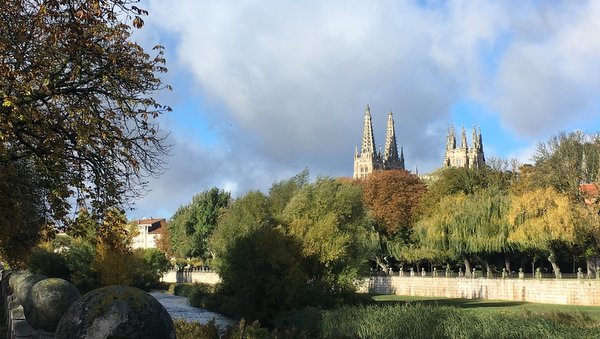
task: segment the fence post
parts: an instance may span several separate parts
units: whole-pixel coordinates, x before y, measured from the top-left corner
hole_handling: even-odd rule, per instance
[[[582,279],[583,277],[583,275],[581,267],[579,267],[577,273],[577,279]]]
[[[507,275],[506,270],[506,268],[503,268],[502,271],[502,279],[506,279]]]
[[[524,279],[524,275],[523,268],[519,268],[519,272],[518,275],[519,279]]]

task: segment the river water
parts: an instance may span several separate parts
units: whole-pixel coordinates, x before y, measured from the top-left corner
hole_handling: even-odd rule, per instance
[[[161,291],[155,291],[148,293],[159,301],[166,309],[173,319],[182,319],[188,321],[198,322],[204,325],[214,318],[216,324],[222,333],[229,325],[235,324],[234,321],[218,313],[213,312],[200,308],[196,308],[188,305],[188,299],[185,297],[177,296]]]

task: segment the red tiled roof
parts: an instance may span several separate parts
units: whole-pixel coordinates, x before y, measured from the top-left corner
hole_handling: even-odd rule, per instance
[[[166,220],[163,218],[154,218],[150,219],[145,219],[137,220],[136,223],[138,225],[151,225],[148,229],[148,233],[151,234],[163,234],[164,228],[166,224]]]

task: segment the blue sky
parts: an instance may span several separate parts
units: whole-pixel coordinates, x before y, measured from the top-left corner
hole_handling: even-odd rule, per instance
[[[168,71],[164,79],[174,90],[158,94],[160,102],[171,105],[174,112],[160,118],[162,128],[171,133],[172,155],[164,175],[150,181],[151,191],[137,201],[135,210],[129,213],[130,218],[170,217],[177,207],[190,201],[193,195],[215,186],[239,195],[254,189],[267,190],[273,181],[285,179],[309,167],[312,175],[352,176],[354,150],[361,140],[364,106],[370,104],[377,145],[383,145],[388,110],[394,113],[398,144],[404,147],[408,170],[418,167],[420,173],[432,171],[441,164],[447,127],[481,127],[486,155],[527,161],[538,143],[561,131],[583,130],[593,132],[600,130],[600,1],[363,1],[359,0],[337,1],[258,1],[142,0],[140,6],[150,11],[145,27],[134,34],[134,39],[147,48],[157,44],[165,45]]]

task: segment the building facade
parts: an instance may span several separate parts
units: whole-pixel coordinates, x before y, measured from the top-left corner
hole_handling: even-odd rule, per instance
[[[369,105],[367,105],[365,111],[362,142],[360,152],[356,147],[354,157],[354,171],[353,178],[358,179],[366,178],[366,176],[375,170],[405,169],[403,149],[400,147],[400,153],[398,152],[393,115],[391,111],[388,113],[388,117],[384,152],[377,151],[375,141],[372,125],[372,119]]]
[[[132,248],[140,248],[146,249],[149,248],[157,248],[157,240],[161,238],[166,226],[166,221],[163,217],[162,219],[144,219],[135,221],[138,232],[137,236],[133,237]]]
[[[482,137],[480,129],[473,128],[472,137],[472,147],[468,147],[466,132],[463,126],[461,140],[461,146],[457,148],[456,135],[453,125],[448,130],[446,148],[443,166],[446,167],[465,167],[475,169],[483,168],[485,165],[485,160]]]

